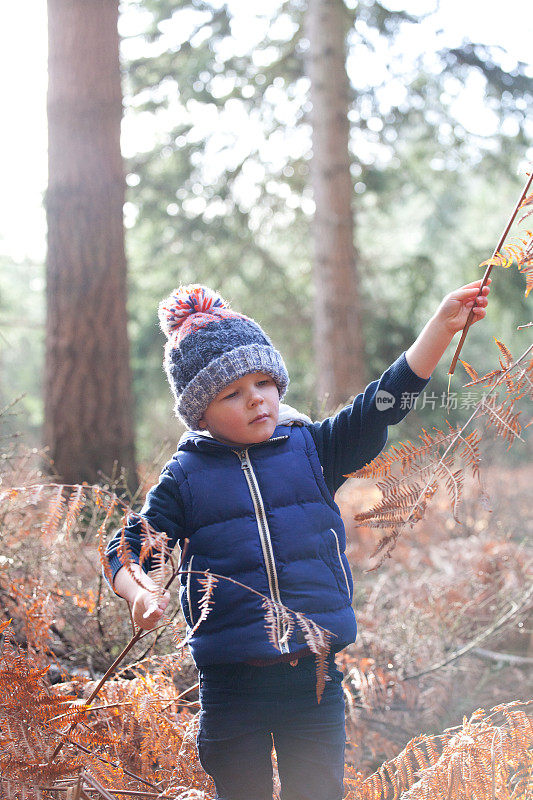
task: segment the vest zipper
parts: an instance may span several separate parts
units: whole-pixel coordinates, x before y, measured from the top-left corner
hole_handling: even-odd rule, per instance
[[[253,502],[259,533],[269,586],[270,594],[273,601],[281,604],[281,599],[276,568],[266,513],[259,487],[248,453],[248,448],[241,451],[234,451],[240,459],[242,469],[244,473]],[[290,653],[289,648],[286,642],[281,642],[283,633],[279,620],[276,631],[281,653]]]

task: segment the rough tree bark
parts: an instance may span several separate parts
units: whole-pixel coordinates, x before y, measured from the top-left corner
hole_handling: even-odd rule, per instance
[[[126,469],[130,487],[136,483],[131,381],[126,306],[126,267],[123,224],[124,176],[120,147],[122,100],[119,60],[118,0],[48,0],[49,66],[48,107],[49,131],[49,182],[46,201],[48,229],[44,444],[49,446],[55,469],[65,483],[92,482],[112,473],[116,463]]]
[[[355,249],[352,201],[353,190],[350,170],[348,109],[349,87],[346,69],[346,16],[343,0],[309,0],[306,15],[306,35],[310,43],[307,59],[307,70],[311,85],[313,144],[313,157],[311,163],[311,177],[316,209],[313,223],[315,306],[315,349],[318,374],[317,393],[319,403],[326,401],[326,408],[330,410],[347,401],[348,397],[364,387],[365,376]]]

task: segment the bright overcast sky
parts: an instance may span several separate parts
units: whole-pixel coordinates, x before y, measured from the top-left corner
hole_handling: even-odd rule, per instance
[[[3,77],[0,100],[4,117],[0,132],[0,170],[2,189],[0,196],[0,255],[7,254],[17,260],[27,257],[42,260],[45,253],[45,222],[41,199],[46,186],[46,155],[47,137],[46,126],[47,46],[46,23],[46,0],[0,0],[0,69]],[[436,37],[441,46],[459,44],[465,39],[490,45],[501,45],[516,57],[531,64],[531,32],[533,28],[533,0],[508,0],[502,5],[483,0],[442,0],[438,18],[431,23],[431,38]],[[242,31],[252,25],[254,12],[264,8],[264,0],[229,0],[229,7],[242,18]],[[416,14],[434,9],[435,0],[384,0],[384,5],[397,10],[404,8]],[[428,32],[413,31],[407,46],[411,52],[428,45]],[[123,142],[128,150],[134,149],[135,142]]]

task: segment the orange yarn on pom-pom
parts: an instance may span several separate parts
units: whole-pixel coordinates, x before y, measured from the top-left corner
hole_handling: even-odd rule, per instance
[[[168,298],[159,303],[159,319],[161,328],[168,338],[174,338],[177,333],[179,339],[183,338],[193,327],[197,328],[202,327],[215,317],[240,316],[229,310],[227,304],[219,294],[207,287],[201,285],[194,284],[177,288]]]

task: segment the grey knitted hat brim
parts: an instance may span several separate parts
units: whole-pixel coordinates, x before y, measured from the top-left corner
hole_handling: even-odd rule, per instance
[[[252,372],[263,372],[272,376],[277,386],[282,400],[289,383],[288,373],[280,353],[273,346],[258,344],[251,344],[235,348],[214,359],[189,382],[180,396],[176,397],[175,412],[189,429],[198,430],[201,418],[207,407],[217,394],[234,381]]]

